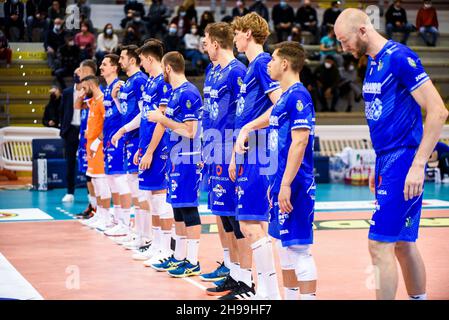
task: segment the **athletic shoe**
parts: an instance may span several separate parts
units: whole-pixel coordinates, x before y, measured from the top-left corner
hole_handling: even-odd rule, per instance
[[[147,267],[151,267],[152,265],[162,263],[169,259],[172,255],[174,253],[159,250],[159,251],[155,253],[149,258],[145,261],[142,263]]]
[[[215,286],[219,286],[223,284],[226,279],[227,278],[223,278],[223,279],[216,281],[213,283]]]
[[[229,274],[223,281],[223,283],[219,286],[211,288],[207,288],[206,290],[206,294],[212,296],[223,296],[228,294],[238,286],[238,282],[233,279]]]
[[[78,219],[88,219],[92,217],[95,213],[95,209],[89,203],[89,205],[83,212],[76,214],[75,213],[75,218]]]
[[[255,284],[253,283],[251,288],[245,283],[241,281],[239,281],[237,286],[229,293],[226,295],[222,296],[217,299],[222,300],[252,300],[256,295],[255,288]]]
[[[62,202],[66,202],[66,203],[70,202],[74,202],[75,199],[73,194],[67,194],[62,198]]]
[[[147,250],[151,247],[152,243],[152,241],[150,240],[148,241],[144,241],[144,244],[138,248],[132,251],[136,252],[134,253],[139,253],[143,252]]]
[[[80,220],[80,223],[84,225],[89,227],[92,224],[96,223],[99,219],[99,215],[97,214],[94,215],[94,216],[89,219],[84,220]]]
[[[133,251],[135,252],[132,257],[134,260],[141,261],[146,261],[151,258],[156,254],[158,253],[158,249],[155,246],[151,245],[147,247],[146,246],[142,247],[141,246],[140,252]]]
[[[178,265],[182,264],[185,261],[183,260],[177,260],[173,254],[170,258],[165,261],[164,262],[152,265],[150,266],[154,269],[158,271],[168,271],[176,269]]]
[[[125,245],[123,244],[128,243],[135,240],[137,236],[135,234],[129,233],[125,236],[121,237],[114,237],[113,240],[116,243],[120,245]]]
[[[109,237],[122,237],[126,236],[129,232],[129,228],[120,223],[114,227],[110,229],[105,230],[104,234]]]
[[[216,270],[210,273],[204,274],[200,276],[200,277],[202,281],[213,282],[218,281],[223,279],[227,276],[229,275],[230,271],[224,264],[217,261],[219,265]]]
[[[177,278],[181,278],[200,275],[201,273],[199,261],[196,265],[190,263],[186,258],[183,263],[179,264],[176,269],[169,270],[168,273],[171,276]]]
[[[133,250],[137,249],[142,245],[142,241],[141,238],[136,236],[132,241],[125,243],[123,243],[123,247],[127,250]]]
[[[108,221],[103,221],[96,229],[101,232],[104,233],[104,231],[105,231],[114,227],[116,225],[110,220]]]

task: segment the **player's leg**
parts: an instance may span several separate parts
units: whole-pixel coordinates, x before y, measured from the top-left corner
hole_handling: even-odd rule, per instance
[[[123,244],[124,248],[130,250],[135,250],[141,247],[145,243],[145,238],[149,236],[149,232],[147,232],[145,228],[148,224],[146,221],[151,218],[150,213],[150,205],[147,196],[146,191],[142,190],[138,190],[138,208],[137,206],[134,214],[135,218],[134,220],[135,236],[129,241]]]
[[[376,298],[379,300],[391,300],[395,299],[398,281],[398,274],[395,255],[395,243],[382,242],[369,240],[369,250],[374,268],[376,284]]]
[[[115,227],[118,223],[118,217],[120,209],[120,196],[119,189],[115,182],[115,178],[114,175],[106,175],[106,177],[107,183],[111,191],[112,197],[113,208],[110,210],[112,218],[113,227]]]
[[[288,253],[287,247],[283,247],[281,241],[277,241],[279,258],[282,272],[283,283],[284,289],[284,300],[299,300],[299,282],[296,276],[295,269],[295,265],[293,257]]]
[[[113,183],[119,195],[120,201],[120,207],[115,210],[114,214],[116,218],[117,222],[116,226],[105,231],[104,235],[111,237],[121,237],[125,236],[129,232],[131,199],[131,192],[128,185],[127,178],[125,174],[119,174],[115,175],[112,175]]]

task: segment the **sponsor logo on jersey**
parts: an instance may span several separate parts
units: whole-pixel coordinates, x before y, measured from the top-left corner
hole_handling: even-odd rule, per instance
[[[382,111],[383,107],[382,102],[380,99],[376,98],[375,100],[370,102],[366,102],[365,108],[365,112],[367,120],[371,120],[375,121],[379,120],[380,116],[382,115]]]
[[[187,100],[186,102],[186,106],[189,110],[190,109],[192,105],[190,100]]]
[[[304,106],[301,100],[298,100],[296,105],[296,109],[300,112],[304,109]]]
[[[223,167],[221,165],[217,165],[216,168],[216,172],[217,176],[221,176],[223,172]]]
[[[276,130],[271,130],[269,134],[268,141],[269,139],[269,150],[274,151],[277,149],[278,145],[278,131]]]
[[[219,199],[222,195],[226,193],[226,190],[219,184],[217,184],[212,190]]]
[[[417,65],[414,59],[410,57],[408,57],[407,60],[409,65],[413,67],[414,68],[418,67],[417,66]]]
[[[373,94],[381,94],[382,84],[379,82],[365,82],[363,86],[363,91],[364,93]]]
[[[415,81],[418,82],[422,79],[428,76],[427,75],[424,71],[423,73],[422,73],[419,75],[415,77]]]
[[[173,192],[177,189],[178,185],[176,181],[174,180],[172,180],[171,183],[171,191]]]

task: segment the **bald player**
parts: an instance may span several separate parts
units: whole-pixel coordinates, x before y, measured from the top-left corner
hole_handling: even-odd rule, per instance
[[[374,149],[377,155],[375,173],[370,179],[370,188],[375,194],[377,204],[372,219],[369,234],[369,250],[376,273],[376,299],[394,299],[397,291],[398,275],[396,264],[396,257],[400,264],[410,299],[417,300],[426,300],[426,276],[424,264],[416,245],[422,205],[422,197],[426,164],[439,138],[448,113],[440,96],[423,67],[417,54],[406,46],[384,38],[375,30],[368,17],[364,12],[356,9],[345,9],[338,18],[335,25],[336,36],[345,51],[351,53],[357,58],[368,55],[368,65],[363,87],[363,94],[365,102],[365,112]],[[421,108],[426,112],[424,129],[421,114]]]

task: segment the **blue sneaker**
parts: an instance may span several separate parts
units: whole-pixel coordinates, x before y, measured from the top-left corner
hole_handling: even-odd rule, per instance
[[[204,274],[200,277],[202,281],[213,282],[221,280],[225,278],[226,278],[227,275],[229,275],[230,271],[224,264],[217,261],[217,262],[219,265],[216,270],[210,273]]]
[[[213,284],[218,287],[223,285],[226,279],[227,278],[224,278],[220,280],[214,282]]]
[[[200,275],[201,271],[199,262],[195,265],[191,264],[188,260],[184,260],[183,263],[179,264],[176,269],[173,269],[169,271],[168,272],[169,275],[176,278],[182,278],[192,276]]]
[[[150,265],[152,268],[158,271],[168,271],[176,269],[178,266],[184,262],[184,260],[178,260],[172,255],[171,257],[160,263],[158,263]]]

